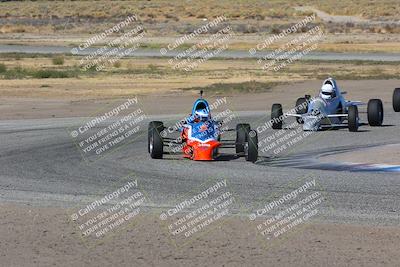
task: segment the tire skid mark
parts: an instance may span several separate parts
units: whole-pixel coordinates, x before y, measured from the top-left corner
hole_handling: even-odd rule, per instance
[[[361,146],[341,147],[333,149],[325,150],[318,152],[308,152],[280,158],[278,157],[271,158],[265,157],[257,162],[257,164],[273,167],[285,167],[303,169],[309,169],[333,171],[364,172],[400,172],[400,165],[380,164],[362,163],[340,162],[332,162],[328,163],[319,161],[318,158],[329,155],[332,155],[349,152],[367,148],[375,147],[385,145],[391,145],[386,143],[385,144]]]

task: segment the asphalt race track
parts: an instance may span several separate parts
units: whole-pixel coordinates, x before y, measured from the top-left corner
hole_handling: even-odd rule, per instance
[[[319,155],[385,144],[399,144],[400,115],[386,108],[384,127],[376,127],[362,126],[357,134],[344,129],[314,133],[288,153],[274,158],[269,154],[261,154],[258,162],[253,164],[229,154],[229,150],[224,150],[220,161],[210,162],[196,162],[181,159],[178,155],[166,155],[164,160],[152,160],[147,152],[147,125],[150,120],[163,120],[167,116],[151,116],[141,123],[140,131],[130,143],[92,162],[86,163],[69,135],[68,128],[79,125],[83,118],[20,120],[6,120],[0,122],[0,197],[3,202],[11,201],[38,205],[75,206],[79,202],[100,197],[123,183],[121,178],[133,172],[150,201],[145,206],[149,211],[158,212],[159,208],[163,208],[175,205],[177,196],[182,196],[199,187],[207,178],[226,179],[233,192],[240,200],[241,206],[234,209],[234,213],[246,216],[261,206],[265,197],[279,190],[289,187],[291,182],[301,179],[314,179],[326,193],[326,201],[322,204],[321,215],[316,220],[335,222],[347,222],[374,225],[397,225],[399,220],[400,194],[400,172],[366,171],[329,168],[313,163],[312,169],[307,165],[308,161],[317,159]],[[241,121],[249,121],[253,126],[260,122],[260,112],[239,114]],[[361,114],[361,118],[365,120],[365,114]],[[171,118],[180,118],[179,114]]]
[[[355,53],[347,52],[343,53],[327,52],[312,52],[302,57],[306,60],[359,60],[364,61],[366,60],[383,62],[400,61],[400,53]],[[42,46],[12,45],[2,44],[0,47],[0,53],[28,53],[51,54],[70,54],[72,47],[58,46]],[[220,53],[219,58],[235,59],[254,58],[261,58],[269,55],[272,51],[264,50],[266,51],[260,51],[253,55],[252,55],[247,51],[224,51]],[[138,49],[133,53],[132,57],[176,57],[181,51],[169,51],[167,55],[162,55],[158,49]],[[78,55],[89,55],[97,50],[97,48],[88,48],[82,51],[77,50],[75,54]]]

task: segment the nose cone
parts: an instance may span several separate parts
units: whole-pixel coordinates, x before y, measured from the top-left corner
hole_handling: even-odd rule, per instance
[[[303,130],[306,131],[317,131],[320,127],[320,122],[321,122],[319,117],[315,116],[306,116],[308,117],[303,117],[304,124],[303,125]]]

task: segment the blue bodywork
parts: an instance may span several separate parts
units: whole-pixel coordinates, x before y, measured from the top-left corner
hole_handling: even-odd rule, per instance
[[[186,123],[183,127],[188,128],[189,132],[189,138],[194,139],[201,142],[206,142],[210,140],[216,140],[216,136],[218,135],[218,130],[216,122],[210,118],[206,121],[196,121],[196,117],[195,112],[198,110],[206,110],[210,115],[210,107],[208,103],[205,99],[199,98],[201,99],[197,99],[193,105],[192,111],[190,116],[186,119]]]
[[[202,142],[206,142],[211,140],[215,140],[216,134],[217,133],[216,128],[215,121],[214,123],[212,120],[205,122],[194,122],[188,125],[187,125],[190,130],[189,131],[189,138],[192,139]]]

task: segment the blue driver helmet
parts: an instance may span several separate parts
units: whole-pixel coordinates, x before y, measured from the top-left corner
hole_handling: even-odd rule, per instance
[[[209,105],[207,101],[203,99],[199,99],[194,103],[192,113],[193,118],[200,119],[198,120],[205,121],[211,119],[211,117]]]

